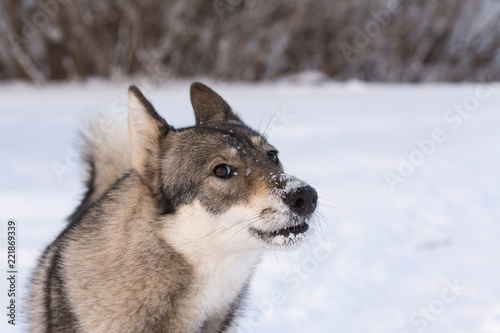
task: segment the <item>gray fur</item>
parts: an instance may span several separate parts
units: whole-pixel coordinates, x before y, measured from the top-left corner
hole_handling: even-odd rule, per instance
[[[136,172],[132,171],[120,180],[77,221],[66,229],[48,249],[39,266],[44,269],[36,273],[34,281],[34,289],[44,289],[46,296],[32,298],[32,317],[45,318],[43,322],[33,323],[33,332],[165,332],[167,328],[164,323],[169,323],[170,331],[181,331],[186,323],[176,323],[175,309],[182,308],[182,296],[188,292],[189,282],[192,278],[192,269],[179,254],[160,238],[158,225],[149,222],[154,220],[156,211],[153,198],[143,195],[148,192]],[[152,290],[149,285],[156,286]],[[178,326],[179,330],[171,329]]]

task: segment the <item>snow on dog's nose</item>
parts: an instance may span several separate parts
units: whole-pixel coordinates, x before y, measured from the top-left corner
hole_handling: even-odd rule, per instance
[[[273,175],[269,181],[275,184],[269,193],[276,196],[281,197],[282,202],[289,208],[291,212],[299,216],[307,218],[315,211],[318,201],[318,194],[316,190],[308,184],[293,176],[283,173],[278,176],[279,177]]]
[[[309,215],[315,211],[317,205],[318,195],[317,191],[313,187],[309,186],[310,185],[294,189],[293,189],[287,193],[283,199],[285,203],[289,206],[292,211],[302,216],[306,216]]]

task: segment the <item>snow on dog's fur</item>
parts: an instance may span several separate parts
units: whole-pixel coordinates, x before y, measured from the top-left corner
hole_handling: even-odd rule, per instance
[[[263,249],[276,247],[286,249],[300,245],[310,231],[310,222],[317,205],[317,192],[305,183],[285,173],[276,149],[257,132],[246,126],[219,95],[201,83],[191,85],[191,98],[197,124],[192,127],[176,129],[166,122],[136,87],[132,86],[129,91],[129,140],[117,133],[104,133],[110,136],[97,141],[98,130],[87,130],[84,157],[88,167],[87,192],[82,202],[70,219],[69,225],[46,250],[34,275],[30,306],[31,327],[34,332],[224,332],[233,330],[253,270]]]

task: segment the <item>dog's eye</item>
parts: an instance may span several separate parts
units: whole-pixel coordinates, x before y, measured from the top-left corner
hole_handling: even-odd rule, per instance
[[[279,160],[277,156],[277,153],[273,151],[271,151],[267,153],[267,156],[269,160],[273,163],[277,165],[279,162]]]
[[[219,177],[220,178],[228,178],[231,174],[231,169],[228,165],[224,164],[220,164],[215,167],[213,171],[215,176]]]

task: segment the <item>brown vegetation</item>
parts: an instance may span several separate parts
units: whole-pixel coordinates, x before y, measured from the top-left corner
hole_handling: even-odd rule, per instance
[[[12,0],[2,0],[0,4],[0,80],[19,78],[41,83],[51,80],[84,79],[90,77],[119,77],[138,74],[157,78],[205,76],[227,80],[268,80],[308,70],[316,70],[336,80],[355,78],[368,81],[388,81],[392,82],[500,80],[500,6],[497,0],[401,0],[397,6],[395,1],[381,0],[289,0],[172,0],[168,1],[152,0],[143,1],[115,0],[41,0],[37,2]]]

